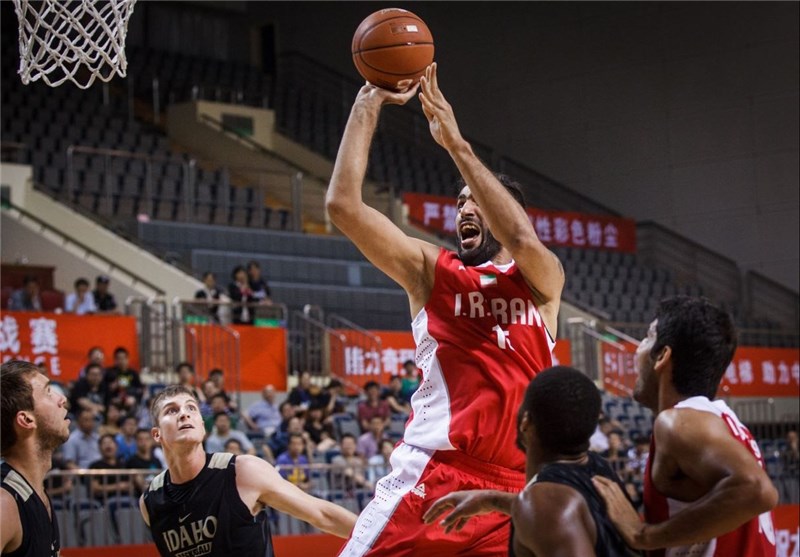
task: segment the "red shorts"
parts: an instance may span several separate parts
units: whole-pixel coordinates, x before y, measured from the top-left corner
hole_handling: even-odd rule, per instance
[[[525,487],[524,474],[477,460],[457,451],[428,451],[401,443],[391,456],[392,472],[377,483],[374,498],[362,512],[348,541],[338,555],[345,557],[436,557],[459,556],[484,557],[506,557],[508,553],[510,530],[510,517],[497,512],[470,518],[462,531],[446,534],[438,523],[427,525],[422,522],[422,517],[427,509],[442,496],[458,490],[490,489],[518,493]]]

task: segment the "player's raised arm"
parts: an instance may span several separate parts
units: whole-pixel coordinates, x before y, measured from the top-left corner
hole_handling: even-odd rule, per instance
[[[470,145],[461,135],[452,109],[439,88],[437,76],[437,63],[430,65],[421,79],[421,91],[420,98],[432,135],[436,142],[447,150],[457,166],[492,233],[502,245],[508,249],[537,297],[551,334],[555,335],[556,316],[564,283],[563,268],[555,255],[539,240],[527,215],[522,207],[474,153]]]
[[[352,108],[339,149],[333,173],[326,198],[326,207],[332,221],[344,234],[348,236],[371,262],[396,281],[408,292],[414,306],[415,298],[423,305],[427,296],[425,283],[432,274],[432,269],[439,249],[430,244],[408,237],[384,215],[364,203],[362,196],[362,189],[368,161],[369,148],[376,128],[382,106],[388,104],[403,104],[413,97],[417,90],[416,86],[402,93],[392,92],[366,84],[359,92]],[[429,265],[430,275],[425,273]]]
[[[236,458],[236,470],[237,486],[243,501],[252,507],[259,503],[293,516],[308,523],[325,532],[344,538],[349,537],[357,517],[351,512],[330,502],[311,496],[283,478],[272,465],[261,459],[253,456],[243,455]]]

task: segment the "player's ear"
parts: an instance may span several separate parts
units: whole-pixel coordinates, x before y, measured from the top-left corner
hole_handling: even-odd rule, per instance
[[[154,425],[151,429],[151,435],[155,442],[160,443],[160,439],[161,437],[160,432],[160,428]]]
[[[16,424],[25,429],[33,429],[34,427],[35,421],[31,413],[27,411],[19,411],[16,416]]]
[[[667,345],[663,347],[657,355],[654,365],[654,369],[657,371],[663,371],[667,365],[671,365],[672,362],[671,357],[671,347]]]

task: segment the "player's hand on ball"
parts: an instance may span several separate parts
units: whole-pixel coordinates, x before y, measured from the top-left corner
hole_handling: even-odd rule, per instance
[[[436,62],[427,67],[425,73],[420,79],[421,92],[419,96],[425,116],[429,122],[430,131],[435,141],[445,149],[449,149],[462,139],[452,107],[446,100],[438,86],[437,69]]]
[[[406,85],[398,91],[392,91],[375,86],[368,82],[361,88],[357,97],[357,101],[363,101],[381,106],[388,104],[404,105],[415,96],[419,87],[419,82],[411,86],[412,80],[408,79]]]
[[[439,524],[445,528],[445,534],[454,529],[459,532],[466,524],[469,518],[473,516],[485,514],[494,511],[490,492],[479,490],[473,491],[461,491],[451,493],[437,500],[426,512],[423,517],[423,521],[427,524],[431,523],[450,509],[452,510]]]

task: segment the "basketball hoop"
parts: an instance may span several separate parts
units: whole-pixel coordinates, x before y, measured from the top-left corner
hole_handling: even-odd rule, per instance
[[[40,79],[52,87],[56,87],[69,80],[82,89],[90,87],[96,78],[108,83],[115,75],[126,77],[127,63],[124,50],[128,23],[136,0],[13,0],[19,21],[20,78],[25,85]]]

